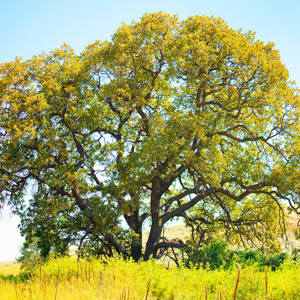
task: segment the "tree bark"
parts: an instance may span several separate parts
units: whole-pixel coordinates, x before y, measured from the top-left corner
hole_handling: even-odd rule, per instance
[[[152,256],[152,258],[156,258],[157,256],[157,250],[159,250],[155,247],[159,241],[161,236],[162,228],[162,223],[160,222],[155,224],[152,223],[151,229],[150,232],[146,246],[146,248],[144,256],[144,260],[146,261],[150,259]]]
[[[159,241],[161,236],[163,224],[160,215],[160,199],[161,195],[159,193],[160,181],[158,177],[157,175],[157,177],[153,179],[152,183],[151,202],[151,215],[152,221],[151,228],[146,246],[146,249],[144,255],[144,260],[146,261],[150,259],[152,256],[152,258],[156,258],[157,254],[157,250],[155,246]]]
[[[142,234],[140,234],[138,242],[138,244],[132,244],[131,247],[131,257],[135,260],[133,261],[138,262],[142,257]]]
[[[129,226],[138,236],[138,241],[134,240],[134,241],[131,246],[131,256],[136,262],[139,261],[142,256],[142,225],[144,220],[143,220],[142,216],[139,216],[139,210],[135,210],[131,215],[125,214],[124,217],[126,221]]]

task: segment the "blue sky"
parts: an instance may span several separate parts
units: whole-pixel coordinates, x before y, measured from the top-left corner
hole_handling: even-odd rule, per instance
[[[234,29],[240,29],[244,32],[249,30],[256,31],[258,40],[274,42],[281,55],[281,59],[290,72],[290,78],[294,80],[300,85],[300,61],[299,57],[300,41],[300,0],[223,0],[159,0],[145,1],[129,0],[125,1],[117,0],[104,1],[100,0],[38,0],[0,0],[0,63],[13,60],[17,56],[22,56],[24,60],[39,54],[43,51],[48,52],[59,47],[64,43],[69,44],[78,54],[89,44],[95,41],[108,39],[121,24],[121,22],[129,23],[133,20],[137,21],[146,12],[162,11],[172,14],[177,14],[182,20],[192,15],[203,15],[221,17]],[[22,243],[22,239],[19,235],[17,227],[18,221],[17,217],[11,217],[7,208],[0,217],[0,261],[14,260],[19,255],[18,250]]]

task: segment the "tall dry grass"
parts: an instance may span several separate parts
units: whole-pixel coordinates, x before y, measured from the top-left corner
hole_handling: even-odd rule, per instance
[[[154,261],[136,263],[129,261],[114,259],[106,261],[82,261],[78,263],[73,258],[63,258],[41,265],[31,277],[23,281],[18,281],[18,277],[1,277],[0,282],[0,300],[31,300],[36,299],[40,300],[93,299],[118,299],[122,300],[145,299],[186,299],[190,300],[197,299],[275,299],[300,299],[300,266],[292,263],[287,263],[281,268],[274,272],[269,269],[261,270],[254,266],[241,269],[238,266],[229,271],[221,270],[210,271],[206,269],[175,267],[169,270],[165,266]]]

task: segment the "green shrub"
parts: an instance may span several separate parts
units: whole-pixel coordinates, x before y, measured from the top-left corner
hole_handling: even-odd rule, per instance
[[[194,243],[188,241],[188,246],[182,250],[182,255],[183,265],[187,267],[192,266],[207,268],[214,270],[221,268],[228,269],[236,265],[237,262],[243,267],[256,265],[254,266],[262,267],[266,266],[271,268],[273,271],[277,269],[287,260],[292,260],[295,262],[300,262],[300,251],[295,248],[291,254],[285,252],[277,253],[264,252],[258,249],[253,249],[233,250],[227,242],[221,239],[209,239],[202,248],[197,248]]]
[[[184,264],[187,268],[190,265],[201,266],[204,268],[208,268],[214,270],[219,268],[227,264],[230,254],[229,245],[228,243],[220,239],[215,240],[211,239],[200,249],[193,247],[193,243],[189,248],[184,249],[184,256]]]

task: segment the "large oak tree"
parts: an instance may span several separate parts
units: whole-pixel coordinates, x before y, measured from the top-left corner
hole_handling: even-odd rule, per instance
[[[27,220],[26,227],[36,225],[34,230],[50,242],[56,229],[82,238],[90,235],[104,246],[108,253],[115,251],[125,257],[141,258],[158,257],[169,247],[183,247],[182,242],[164,238],[161,234],[166,223],[177,217],[183,217],[187,224],[198,230],[200,240],[214,226],[221,225],[222,231],[243,241],[266,243],[274,238],[286,202],[299,213],[299,94],[295,84],[289,81],[289,75],[272,43],[259,42],[252,32],[243,33],[232,29],[222,20],[213,17],[195,16],[182,21],[165,13],[144,14],[141,20],[130,25],[122,24],[109,41],[92,43],[78,56],[67,44],[48,54],[44,53],[26,61],[17,60],[0,65],[0,174],[1,204],[9,203]],[[150,232],[144,251],[142,247],[142,230],[146,219],[150,225]],[[31,195],[31,199],[24,203],[26,193]]]

